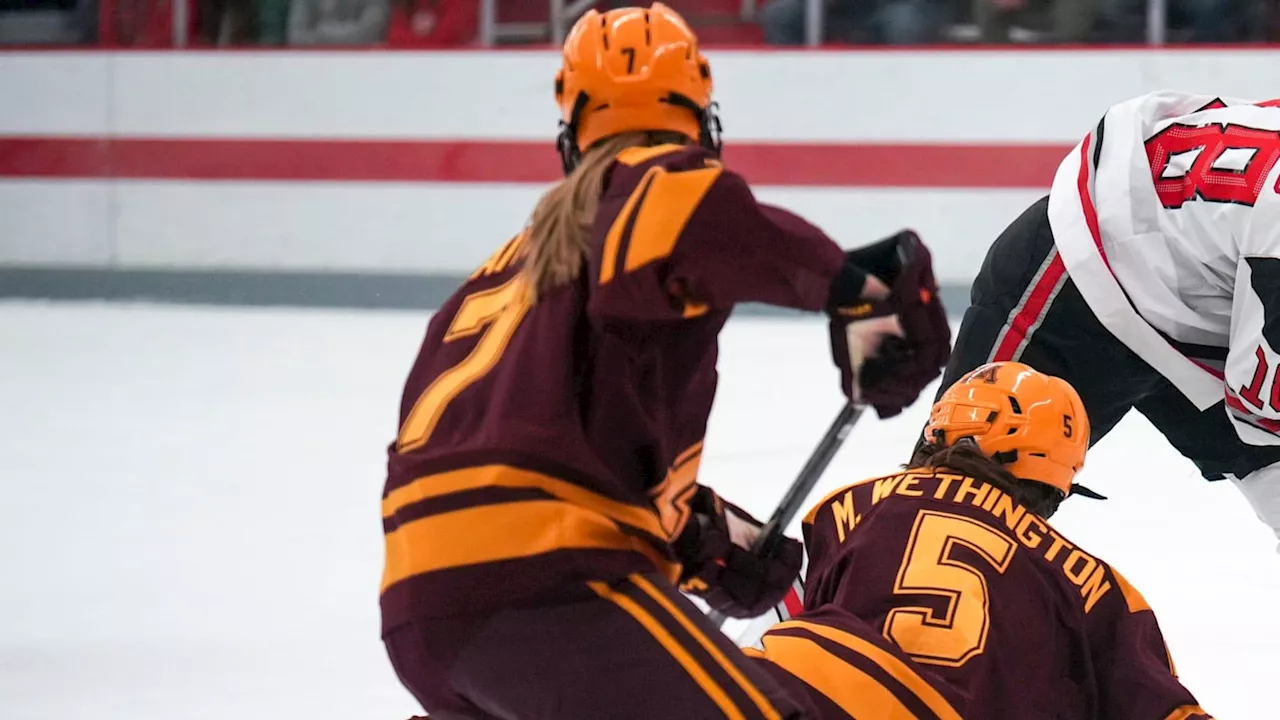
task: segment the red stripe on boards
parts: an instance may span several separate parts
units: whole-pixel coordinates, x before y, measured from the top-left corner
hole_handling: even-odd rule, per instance
[[[303,181],[548,183],[560,177],[559,160],[551,141],[498,141],[356,140],[44,137],[0,137],[0,177]],[[730,143],[724,149],[725,163],[755,184],[785,186],[985,188],[1048,188],[1058,164],[1070,150],[1067,146],[1006,144],[824,144]]]

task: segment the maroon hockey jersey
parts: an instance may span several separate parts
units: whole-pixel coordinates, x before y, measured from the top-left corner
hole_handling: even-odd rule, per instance
[[[1190,720],[1209,718],[1179,681],[1153,613],[1140,593],[1109,565],[1077,546],[992,484],[947,471],[925,468],[870,480],[834,491],[814,507],[802,524],[809,557],[804,611],[796,620],[819,623],[831,606],[858,617],[902,650],[925,673],[959,694],[967,718]]]
[[[384,632],[416,616],[484,612],[589,580],[609,580],[658,569],[675,579],[679,570],[668,543],[685,525],[716,383],[717,336],[735,303],[752,301],[812,310],[821,309],[844,258],[842,250],[818,229],[787,212],[757,203],[745,182],[703,149],[665,146],[631,149],[618,156],[600,203],[588,261],[577,283],[551,291],[532,303],[520,276],[523,234],[499,249],[442,307],[431,321],[402,396],[399,439],[390,447],[382,509],[387,555],[381,595]]]

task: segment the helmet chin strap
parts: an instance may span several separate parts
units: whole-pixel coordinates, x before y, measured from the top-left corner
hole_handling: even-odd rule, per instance
[[[575,100],[573,109],[568,122],[560,120],[557,138],[557,148],[561,158],[563,171],[567,177],[577,166],[581,159],[581,153],[577,145],[577,125],[582,112],[589,103],[589,98],[586,92],[580,92]]]
[[[718,103],[711,102],[706,109],[697,111],[700,123],[700,133],[699,144],[704,148],[714,152],[718,157],[721,153],[722,147],[722,125],[718,113]]]
[[[575,169],[581,159],[581,154],[577,146],[576,134],[576,127],[561,120],[559,124],[559,131],[557,137],[557,149],[561,159],[564,173],[567,177]]]

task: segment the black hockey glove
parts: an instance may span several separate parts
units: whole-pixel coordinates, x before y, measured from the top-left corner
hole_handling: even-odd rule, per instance
[[[673,545],[684,566],[680,582],[680,590],[702,598],[713,609],[729,617],[750,618],[764,614],[785,597],[800,572],[803,560],[803,547],[797,540],[782,538],[765,557],[750,549],[763,525],[739,508],[722,500],[710,489],[700,486],[691,503],[693,515],[685,530]]]
[[[842,388],[849,400],[873,405],[881,418],[892,417],[916,400],[921,390],[941,374],[950,354],[950,327],[938,295],[929,251],[914,232],[906,230],[879,242],[847,253],[845,266],[833,282],[828,303],[833,358],[841,373]],[[881,285],[867,280],[868,275],[880,281]]]

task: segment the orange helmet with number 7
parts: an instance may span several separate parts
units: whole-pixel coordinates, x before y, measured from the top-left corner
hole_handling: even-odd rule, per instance
[[[933,407],[924,434],[926,441],[941,447],[948,447],[965,438],[971,439],[983,454],[1003,464],[1017,478],[1049,485],[1066,495],[1071,494],[1075,476],[1083,466],[1090,439],[1090,424],[1081,399],[1075,389],[1064,380],[1039,372],[1024,364],[1015,362],[998,362],[982,366],[968,373],[948,389]]]
[[[667,131],[679,133],[718,153],[720,128],[711,99],[712,85],[710,65],[699,51],[697,38],[680,15],[659,2],[648,8],[630,7],[605,12],[589,11],[576,22],[564,42],[562,67],[556,76],[555,93],[562,115],[558,144],[567,175],[576,164],[582,153],[599,140],[628,131]]]

